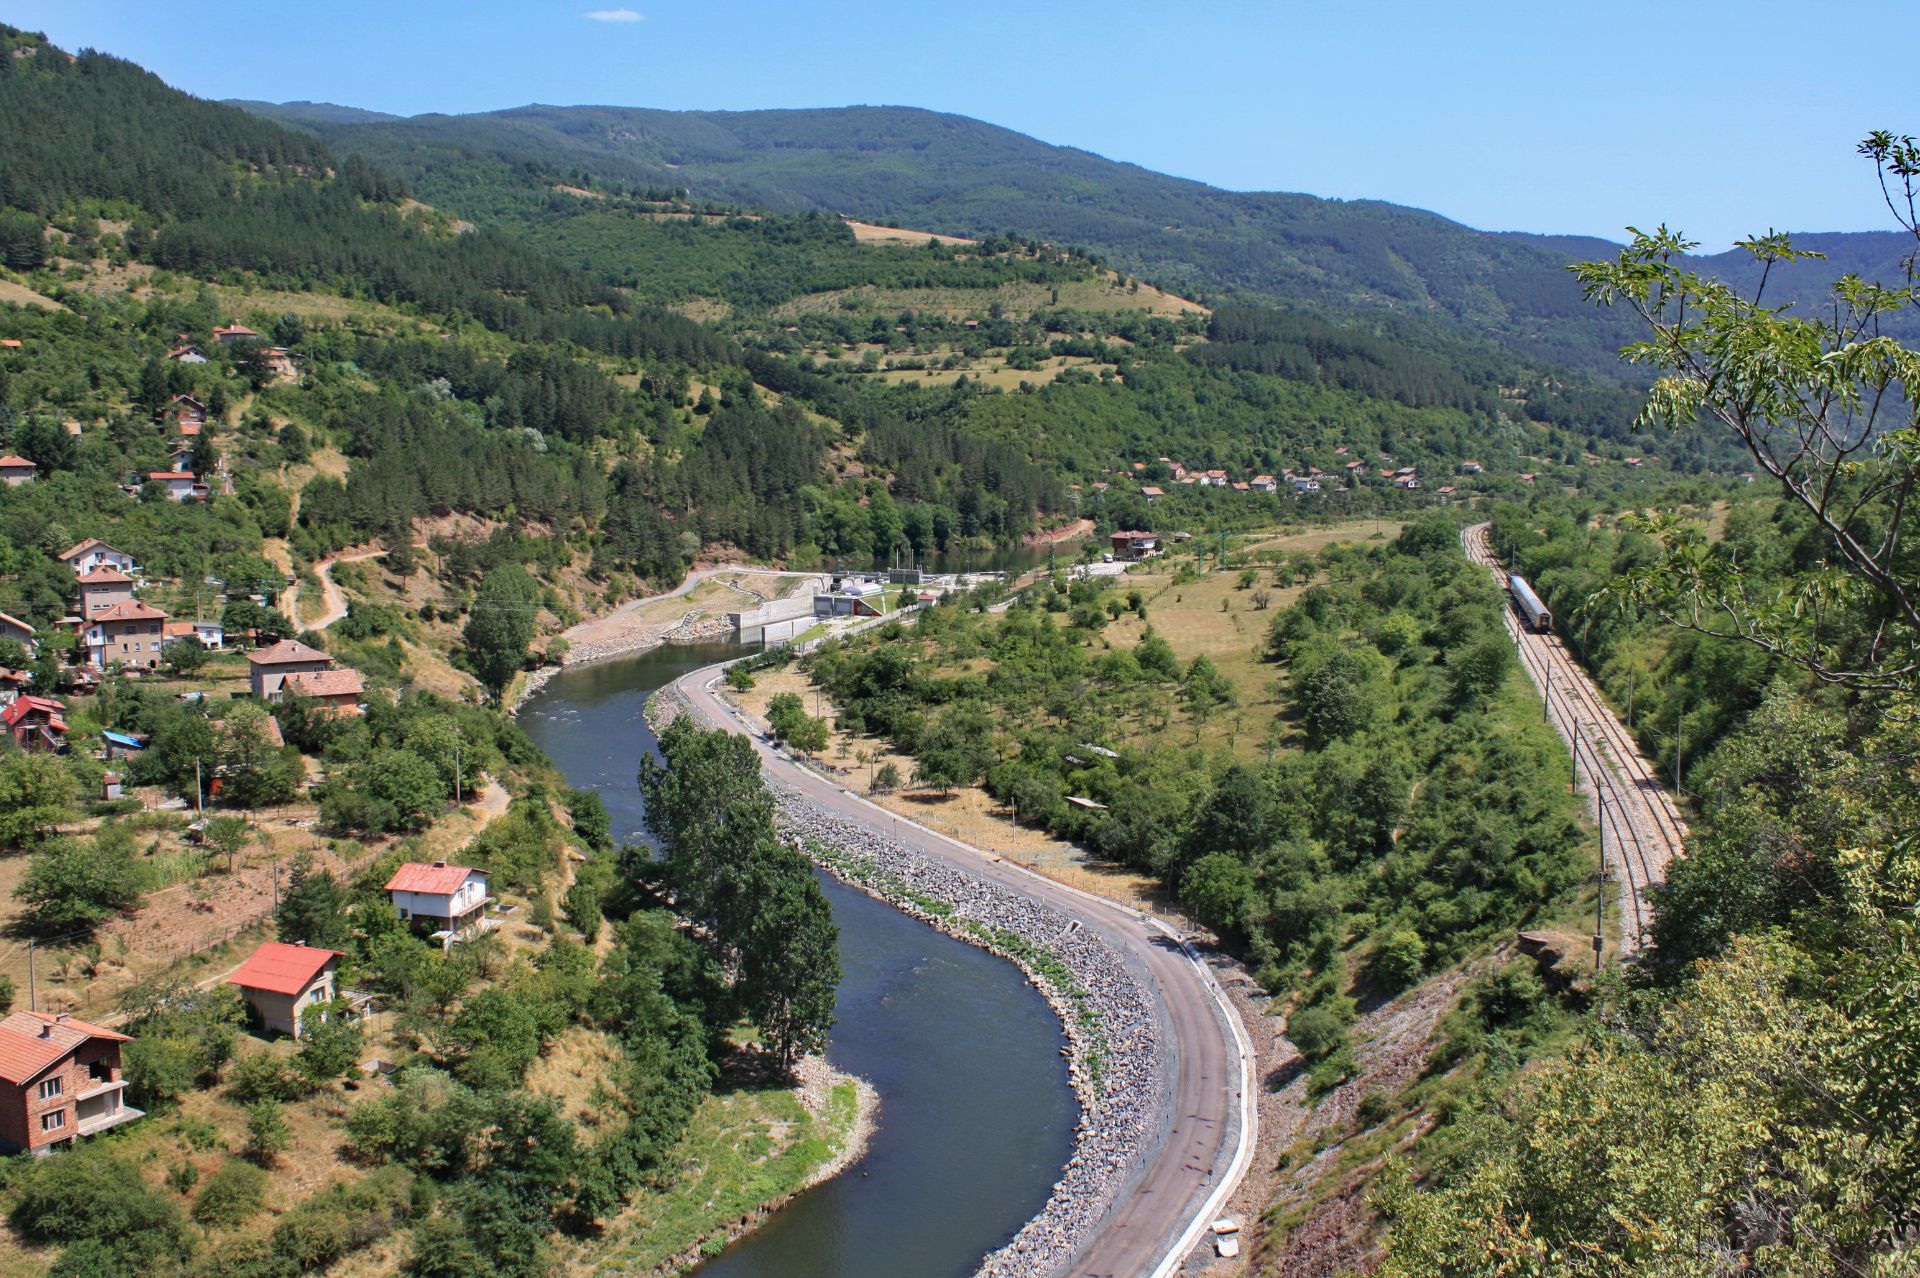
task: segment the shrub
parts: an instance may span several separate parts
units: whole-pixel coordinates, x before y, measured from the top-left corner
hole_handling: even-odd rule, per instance
[[[1425,965],[1427,954],[1426,945],[1418,933],[1408,928],[1400,928],[1390,932],[1382,941],[1374,958],[1374,969],[1382,985],[1389,989],[1396,990],[1404,988],[1418,978]]]
[[[263,1209],[267,1182],[267,1174],[252,1163],[230,1158],[208,1178],[191,1208],[194,1221],[211,1228],[233,1228],[249,1220]]]
[[[1323,1006],[1314,1006],[1297,1012],[1288,1019],[1286,1035],[1309,1061],[1319,1062],[1346,1046],[1346,1023],[1335,1011]]]
[[[264,1098],[247,1106],[247,1139],[245,1151],[247,1157],[263,1165],[271,1165],[290,1142],[291,1135],[279,1102]]]
[[[230,1066],[226,1080],[229,1094],[244,1105],[263,1100],[288,1101],[296,1099],[305,1091],[304,1085],[277,1055],[266,1051],[256,1051],[239,1056]]]

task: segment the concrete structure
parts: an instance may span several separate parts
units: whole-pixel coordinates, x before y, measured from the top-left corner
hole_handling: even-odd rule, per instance
[[[407,863],[400,867],[385,886],[402,922],[449,947],[455,941],[485,928],[484,910],[490,900],[486,872],[437,860],[431,864]]]
[[[61,1014],[16,1011],[0,1020],[0,1151],[44,1154],[73,1145],[79,1139],[144,1116],[144,1112],[124,1104],[119,1045],[133,1040],[129,1036]]]
[[[250,665],[250,691],[255,698],[270,702],[280,701],[282,684],[288,675],[316,673],[333,669],[333,659],[326,653],[295,640],[289,639],[275,644],[271,648],[247,654]]]
[[[78,614],[84,623],[120,604],[133,602],[134,596],[134,582],[132,577],[117,569],[103,565],[78,578],[79,598]]]
[[[127,600],[110,607],[88,621],[82,635],[91,663],[104,669],[109,663],[155,668],[159,665],[164,644],[164,625],[167,613],[136,600]]]
[[[875,578],[848,577],[834,579],[828,590],[813,595],[812,612],[815,617],[863,616],[880,616],[885,614],[885,582]]]
[[[774,643],[789,639],[810,627],[815,616],[813,594],[803,593],[798,595],[772,600],[755,609],[727,614],[737,641],[745,643]]]
[[[38,477],[38,469],[35,463],[17,455],[0,456],[0,481],[11,487],[32,482]]]
[[[58,555],[58,559],[69,566],[77,577],[83,577],[104,566],[129,575],[138,573],[138,566],[131,556],[98,539],[87,538]]]
[[[228,978],[228,983],[238,987],[266,1030],[301,1038],[303,1016],[311,1014],[325,1020],[324,1005],[337,996],[335,974],[344,953],[300,944],[265,942]]]

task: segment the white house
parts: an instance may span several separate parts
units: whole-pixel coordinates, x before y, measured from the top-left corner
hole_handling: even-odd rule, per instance
[[[483,912],[489,900],[487,872],[438,860],[431,864],[403,863],[385,886],[401,920],[449,946],[456,940],[487,927]]]
[[[88,538],[68,549],[58,556],[60,561],[69,565],[77,577],[83,577],[103,567],[125,574],[133,574],[138,571],[136,563],[131,556],[96,538]]]
[[[147,482],[159,483],[165,487],[167,497],[176,502],[182,502],[204,493],[204,486],[198,483],[194,474],[189,471],[155,471],[146,476]],[[197,494],[196,489],[203,490]]]
[[[37,655],[37,637],[34,627],[27,623],[4,613],[0,613],[0,639],[11,639],[17,641],[25,648],[30,656]]]
[[[38,468],[33,461],[17,455],[0,456],[0,481],[10,487],[32,482],[37,478]]]

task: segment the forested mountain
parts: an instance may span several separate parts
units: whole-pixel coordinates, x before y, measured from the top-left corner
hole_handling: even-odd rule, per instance
[[[1227,191],[1036,139],[966,117],[895,107],[736,112],[675,112],[632,108],[531,106],[483,114],[359,122],[340,119],[341,108],[304,103],[274,107],[245,104],[312,129],[338,148],[405,175],[428,199],[462,208],[478,160],[509,170],[557,171],[644,189],[684,189],[696,200],[788,211],[817,209],[959,235],[1011,234],[1084,247],[1164,287],[1194,295],[1239,294],[1338,312],[1387,312],[1497,341],[1530,358],[1578,369],[1616,371],[1615,351],[1634,334],[1623,317],[1587,306],[1564,268],[1570,260],[1611,256],[1618,246],[1590,237],[1480,232],[1425,211],[1378,201],[1324,199],[1297,193]],[[1839,266],[1890,279],[1901,250],[1895,235],[1819,236]],[[1812,262],[1784,272],[1778,283],[1802,300],[1816,300],[1839,271]],[[1708,270],[1734,269],[1733,255],[1702,259]]]

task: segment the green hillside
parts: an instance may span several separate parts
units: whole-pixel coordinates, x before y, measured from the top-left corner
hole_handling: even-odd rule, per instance
[[[1564,269],[1569,260],[1609,256],[1617,246],[1591,237],[1485,233],[1425,211],[1377,201],[1341,201],[1291,193],[1227,191],[1059,146],[965,117],[897,107],[738,112],[673,112],[632,108],[531,106],[485,114],[342,123],[336,108],[291,104],[256,108],[314,129],[333,145],[403,174],[431,200],[465,209],[478,159],[505,172],[529,167],[645,189],[682,189],[699,201],[787,211],[821,210],[958,235],[1009,234],[1086,247],[1124,270],[1186,295],[1245,294],[1333,312],[1377,312],[1498,342],[1531,359],[1578,369],[1616,372],[1615,351],[1634,334],[1624,318],[1588,307]],[[1896,236],[1870,234],[1824,237],[1843,249],[1850,268],[1891,278],[1901,252]],[[1778,282],[1807,301],[1820,297],[1837,272],[1809,263]],[[1708,258],[1709,269],[1733,267],[1731,259]]]

